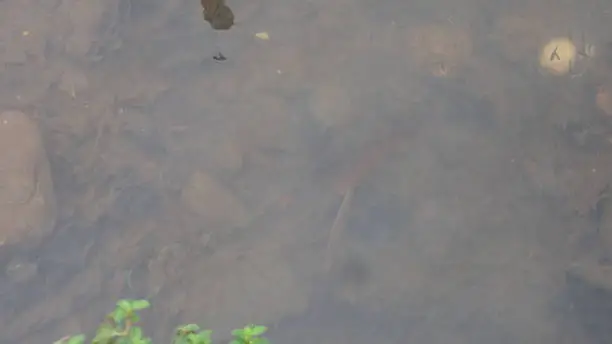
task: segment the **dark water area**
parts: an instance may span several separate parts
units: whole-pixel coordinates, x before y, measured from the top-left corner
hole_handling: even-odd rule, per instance
[[[609,343],[612,320],[612,211],[609,186],[612,176],[612,3],[596,0],[453,1],[247,0],[3,0],[0,7],[0,343],[44,344],[74,333],[91,333],[120,298],[147,298],[153,307],[143,313],[143,327],[156,343],[168,342],[178,324],[195,323],[214,330],[220,343],[232,329],[250,323],[267,325],[272,343]]]

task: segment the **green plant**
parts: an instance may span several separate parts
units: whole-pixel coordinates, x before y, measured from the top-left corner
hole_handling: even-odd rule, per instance
[[[232,332],[233,339],[229,344],[268,344],[268,340],[262,336],[267,330],[266,326],[249,325],[241,329],[237,329]]]
[[[113,311],[107,315],[104,321],[98,328],[94,337],[90,343],[93,344],[151,344],[152,342],[150,338],[144,336],[141,327],[137,326],[140,319],[138,312],[150,307],[150,303],[145,300],[120,300]],[[212,344],[211,336],[213,331],[207,330],[201,330],[199,326],[194,324],[190,324],[179,326],[176,330],[172,344]],[[232,331],[232,339],[230,344],[269,344],[268,340],[263,337],[268,327],[255,325],[248,325],[243,328]],[[83,344],[87,341],[84,334],[64,337],[53,344]]]

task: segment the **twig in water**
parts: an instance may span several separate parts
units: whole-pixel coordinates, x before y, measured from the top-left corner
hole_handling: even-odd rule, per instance
[[[354,192],[354,187],[350,187],[346,192],[343,197],[343,199],[329,233],[325,259],[325,271],[330,271],[333,261],[333,256],[337,242],[341,236],[343,230],[346,225],[346,222]]]

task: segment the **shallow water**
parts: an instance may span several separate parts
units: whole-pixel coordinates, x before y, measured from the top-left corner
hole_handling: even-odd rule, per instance
[[[25,242],[0,247],[0,331],[3,343],[48,343],[70,333],[91,332],[118,298],[149,298],[154,307],[144,314],[145,328],[158,343],[168,339],[179,323],[198,322],[221,333],[250,322],[268,325],[273,343],[364,343],[372,341],[434,343],[604,343],[610,335],[602,324],[612,321],[608,305],[612,283],[602,259],[611,247],[604,241],[606,225],[593,211],[610,179],[612,92],[612,53],[608,28],[612,6],[602,1],[382,1],[341,0],[327,1],[227,0],[236,22],[229,30],[213,31],[197,1],[88,0],[0,1],[0,110],[17,108],[40,123],[59,205],[58,222],[53,234],[36,246]],[[538,67],[538,50],[553,37],[570,35],[580,50],[593,44],[595,53],[578,57],[569,75],[553,76]],[[255,37],[264,31],[270,40]]]

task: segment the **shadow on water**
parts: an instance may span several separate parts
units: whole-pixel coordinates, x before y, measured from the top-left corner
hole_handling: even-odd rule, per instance
[[[16,142],[0,150],[0,220],[17,221],[0,229],[0,342],[46,344],[69,333],[91,332],[118,298],[148,298],[154,306],[144,316],[145,330],[161,344],[179,323],[198,322],[221,333],[249,322],[268,325],[274,343],[363,343],[377,341],[396,343],[605,343],[609,337],[611,279],[608,266],[612,244],[612,218],[608,200],[612,161],[612,38],[607,31],[612,7],[603,1],[426,1],[369,3],[361,0],[308,1],[288,0],[157,0],[43,0],[34,2],[0,1],[0,114],[16,108],[40,128],[40,138],[14,134]],[[49,188],[40,173],[48,159],[54,192],[42,195],[57,202],[55,211],[40,211],[40,196],[6,203],[10,193],[33,185],[32,195]],[[44,154],[18,160],[13,152],[42,138]],[[6,215],[8,209],[54,227],[19,226],[21,216]],[[4,165],[24,160],[21,174],[10,176]]]
[[[610,292],[600,285],[593,284],[579,275],[569,273],[567,277],[567,288],[562,295],[564,300],[565,307],[559,309],[563,310],[568,319],[568,323],[572,323],[581,330],[591,339],[593,343],[603,343],[608,342],[611,334],[608,324],[612,318],[612,300]]]

